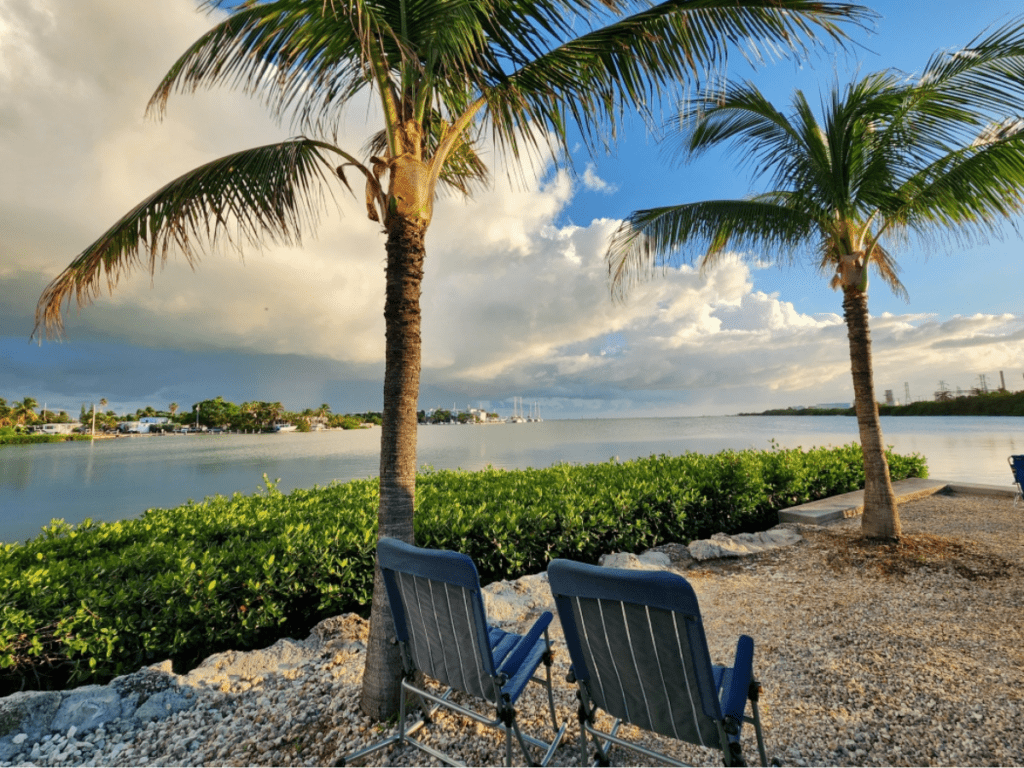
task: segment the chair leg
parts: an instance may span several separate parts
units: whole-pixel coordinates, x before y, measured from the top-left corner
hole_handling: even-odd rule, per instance
[[[526,764],[530,766],[537,766],[538,764],[533,760],[531,752],[523,737],[520,729],[517,720],[513,718],[512,723],[512,729],[515,734],[525,758]],[[508,755],[512,755],[510,751]]]
[[[399,744],[404,744],[406,735],[405,732],[406,706],[406,692],[404,686],[400,686],[400,701],[398,727],[397,742]],[[425,710],[423,714],[427,714]]]
[[[545,658],[547,686],[547,694],[552,725],[553,730],[557,733],[559,729],[555,707],[553,699],[553,690],[551,669],[552,663],[551,655],[549,651]]]
[[[751,698],[753,721],[759,754],[762,766],[767,766],[768,762],[766,750],[764,742],[758,703],[759,696],[756,695]]]
[[[587,740],[586,731],[580,726],[579,742],[581,757],[580,765],[585,767],[588,763],[587,746]]]

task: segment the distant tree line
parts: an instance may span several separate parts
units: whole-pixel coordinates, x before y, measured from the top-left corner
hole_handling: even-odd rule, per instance
[[[1004,390],[1000,390],[931,401],[920,401],[904,405],[877,404],[879,416],[949,416],[966,415],[1015,416],[1024,416],[1024,392],[1011,392]],[[855,416],[855,409],[788,408],[784,409],[772,409],[757,413],[742,413],[738,415],[774,416],[781,415],[798,415],[802,416],[835,415]]]
[[[417,411],[417,421],[421,424],[447,424],[455,422],[461,424],[480,421],[486,416],[486,420],[496,421],[500,418],[497,413],[478,411],[456,411],[444,409],[436,409],[428,412],[423,410]]]
[[[300,411],[289,411],[279,402],[251,401],[237,405],[219,396],[194,403],[190,408],[183,409],[176,403],[170,403],[166,409],[160,410],[150,406],[131,412],[118,413],[111,409],[104,410],[108,401],[102,398],[97,405],[82,404],[77,421],[92,431],[94,409],[96,432],[116,431],[120,423],[136,421],[146,417],[167,419],[166,424],[151,424],[151,431],[176,430],[185,427],[255,432],[272,430],[277,423],[291,423],[300,431],[310,431],[320,424],[327,428],[355,429],[367,424],[381,424],[381,414],[377,412],[346,414],[334,414],[326,402],[317,408],[306,408]],[[38,401],[31,397],[10,403],[0,396],[0,429],[10,432],[25,431],[36,425],[58,423],[71,423],[75,421],[65,410],[39,409]]]

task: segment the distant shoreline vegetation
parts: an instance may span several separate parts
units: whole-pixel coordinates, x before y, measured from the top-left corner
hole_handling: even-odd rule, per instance
[[[251,401],[238,405],[219,397],[198,401],[186,409],[172,402],[164,411],[148,406],[131,413],[106,409],[107,401],[101,398],[97,404],[82,404],[77,420],[65,410],[48,409],[45,403],[40,410],[37,398],[27,397],[9,404],[5,398],[0,397],[0,445],[67,441],[78,435],[110,436],[116,434],[148,434],[197,431],[232,432],[317,431],[327,429],[358,429],[381,424],[381,412],[335,414],[327,403],[297,411],[286,410],[281,402]]]
[[[878,404],[879,416],[1024,416],[1024,391],[1019,392],[998,391],[931,401],[920,401],[905,405],[892,405]],[[756,413],[740,413],[739,416],[855,416],[855,411],[853,407],[844,409],[802,408],[771,409]]]
[[[0,429],[0,446],[5,445],[16,445],[46,443],[68,442],[73,441],[86,441],[92,438],[88,435],[58,435],[36,434],[23,434],[15,433],[12,429],[9,435],[6,430]]]

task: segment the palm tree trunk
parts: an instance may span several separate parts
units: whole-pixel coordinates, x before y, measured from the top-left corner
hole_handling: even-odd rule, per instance
[[[851,365],[855,396],[855,407],[863,455],[865,477],[864,508],[862,519],[862,532],[865,537],[884,539],[897,539],[902,533],[895,496],[891,483],[874,390],[871,355],[871,346],[866,293],[857,287],[843,286],[843,309],[848,331]]]
[[[380,465],[379,536],[388,536],[414,544],[413,528],[416,472],[417,408],[420,373],[420,298],[424,264],[426,223],[395,216],[388,226],[385,314],[386,330],[386,353]],[[397,712],[401,665],[386,593],[379,567],[375,565],[373,600],[371,608],[370,632],[360,708],[371,717],[382,721]]]

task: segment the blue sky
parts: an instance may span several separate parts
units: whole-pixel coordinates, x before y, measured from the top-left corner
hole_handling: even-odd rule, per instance
[[[72,309],[65,342],[29,343],[35,304],[45,285],[106,227],[155,189],[189,168],[236,150],[288,137],[288,129],[272,123],[258,103],[226,90],[172,97],[163,122],[143,119],[144,104],[173,60],[213,22],[189,0],[134,0],[69,3],[59,0],[9,0],[0,6],[0,244],[0,396],[11,400],[29,396],[71,412],[104,396],[119,411],[222,395],[231,400],[279,400],[294,410],[329,402],[337,412],[380,409],[383,359],[383,237],[343,189],[334,190],[342,213],[332,212],[302,248],[268,248],[262,253],[210,253],[194,273],[178,258],[152,278],[141,272],[79,314]],[[494,166],[495,186],[472,201],[440,200],[427,241],[421,407],[480,405],[508,414],[514,395],[539,404],[546,417],[722,414],[780,406],[853,400],[839,296],[806,263],[783,269],[758,267],[755,259],[729,260],[704,278],[685,266],[636,289],[623,304],[610,301],[602,257],[607,237],[633,209],[698,199],[741,196],[754,190],[728,159],[715,154],[681,167],[672,164],[638,119],[624,129],[613,156],[574,153],[575,176],[549,165],[518,186]],[[1008,229],[1008,239],[964,250],[907,248],[899,253],[909,304],[876,283],[870,295],[877,389],[925,398],[942,382],[969,389],[983,373],[991,386],[1003,371],[1012,390],[1024,387],[1024,313],[1020,299],[1022,242]],[[727,75],[752,79],[780,104],[799,86],[812,100],[835,80],[888,67],[917,71],[937,49],[955,49],[1024,6],[1002,0],[914,2],[870,3],[881,15],[872,34],[856,32],[850,50],[753,68],[736,55]],[[358,151],[368,134],[368,105],[355,105],[341,131],[343,147]]]

